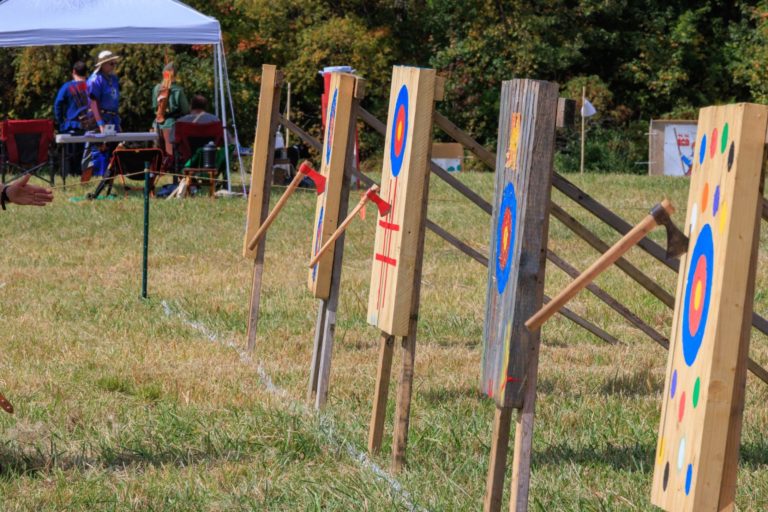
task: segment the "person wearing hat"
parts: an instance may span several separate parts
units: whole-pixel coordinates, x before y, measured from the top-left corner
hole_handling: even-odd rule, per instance
[[[119,81],[115,71],[119,56],[108,50],[104,50],[99,53],[94,72],[87,81],[87,89],[91,110],[95,119],[100,132],[104,133],[106,125],[114,125],[115,131],[120,131],[120,119],[118,113],[120,94]],[[89,181],[91,174],[102,175],[106,172],[110,154],[115,145],[104,144],[91,146],[91,161],[83,175],[82,181]]]
[[[176,70],[173,62],[164,65],[163,74],[163,81],[154,86],[152,94],[152,106],[156,116],[153,126],[159,135],[158,146],[165,151],[167,155],[173,155],[174,126],[177,119],[189,113],[190,105],[183,88],[175,82],[175,76]]]

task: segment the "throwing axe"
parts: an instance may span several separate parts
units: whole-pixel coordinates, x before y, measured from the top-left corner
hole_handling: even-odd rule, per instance
[[[667,259],[672,258],[687,252],[689,240],[672,221],[670,215],[675,211],[670,201],[666,199],[654,207],[648,215],[588,268],[548,303],[525,322],[525,326],[531,331],[536,330],[561,308],[582,289],[594,280],[597,276],[614,263],[658,225],[663,225],[667,232]]]
[[[378,195],[379,186],[374,184],[366,192],[355,207],[349,214],[339,227],[333,233],[326,243],[322,246],[311,260],[308,267],[312,268],[317,263],[323,254],[341,235],[346,229],[360,210],[365,207],[368,201],[372,201],[377,205],[380,216],[385,216],[391,210],[391,205]]]
[[[295,176],[268,216],[262,224],[254,236],[248,243],[248,250],[254,250],[258,243],[287,201],[299,185],[304,176],[308,177],[314,182],[317,195],[323,194],[325,187],[325,177],[313,169],[310,165],[308,161],[304,161],[299,167]]]

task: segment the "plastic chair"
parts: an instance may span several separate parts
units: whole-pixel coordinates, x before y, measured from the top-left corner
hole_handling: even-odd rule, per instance
[[[39,119],[37,120],[7,120],[0,122],[0,170],[3,183],[10,181],[23,174],[31,174],[53,185],[54,183],[55,169],[53,161],[55,151],[53,146],[54,138],[54,124],[52,120]],[[38,172],[47,166],[50,172],[50,179],[41,176]],[[10,175],[10,180],[5,179]]]
[[[198,150],[211,141],[219,148],[223,143],[223,130],[221,121],[209,123],[197,123],[176,121],[175,125],[174,156],[177,175],[183,172],[184,176],[190,179],[200,172],[208,175],[210,188],[210,195],[214,196],[216,178],[220,170],[215,166],[211,168],[190,166],[184,168],[184,164],[190,160]]]

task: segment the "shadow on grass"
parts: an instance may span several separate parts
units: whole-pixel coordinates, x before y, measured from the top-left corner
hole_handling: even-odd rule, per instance
[[[615,376],[610,378],[602,385],[601,390],[602,394],[611,395],[633,396],[637,397],[654,395],[662,393],[664,383],[663,378],[656,376],[651,372],[647,370],[642,370]]]
[[[586,446],[575,448],[562,443],[561,444],[551,445],[542,451],[537,451],[533,457],[533,465],[551,465],[560,466],[565,463],[588,466],[593,465],[599,465],[610,466],[613,470],[622,471],[651,473],[654,467],[655,445],[643,444],[626,445]]]

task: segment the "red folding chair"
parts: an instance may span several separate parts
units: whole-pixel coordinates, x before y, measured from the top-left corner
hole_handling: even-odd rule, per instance
[[[201,123],[183,122],[177,121],[175,125],[174,156],[177,175],[182,172],[186,178],[191,178],[200,173],[205,173],[209,176],[210,196],[214,195],[216,179],[218,172],[215,164],[211,167],[184,167],[185,163],[191,159],[200,148],[212,141],[218,147],[223,146],[223,130],[221,122]]]
[[[2,182],[10,181],[23,174],[31,174],[53,185],[55,173],[55,168],[53,163],[54,151],[54,124],[52,120],[40,119],[36,120],[7,120],[0,122],[0,171],[2,175]],[[41,176],[38,172],[47,166],[50,172],[50,179]]]

